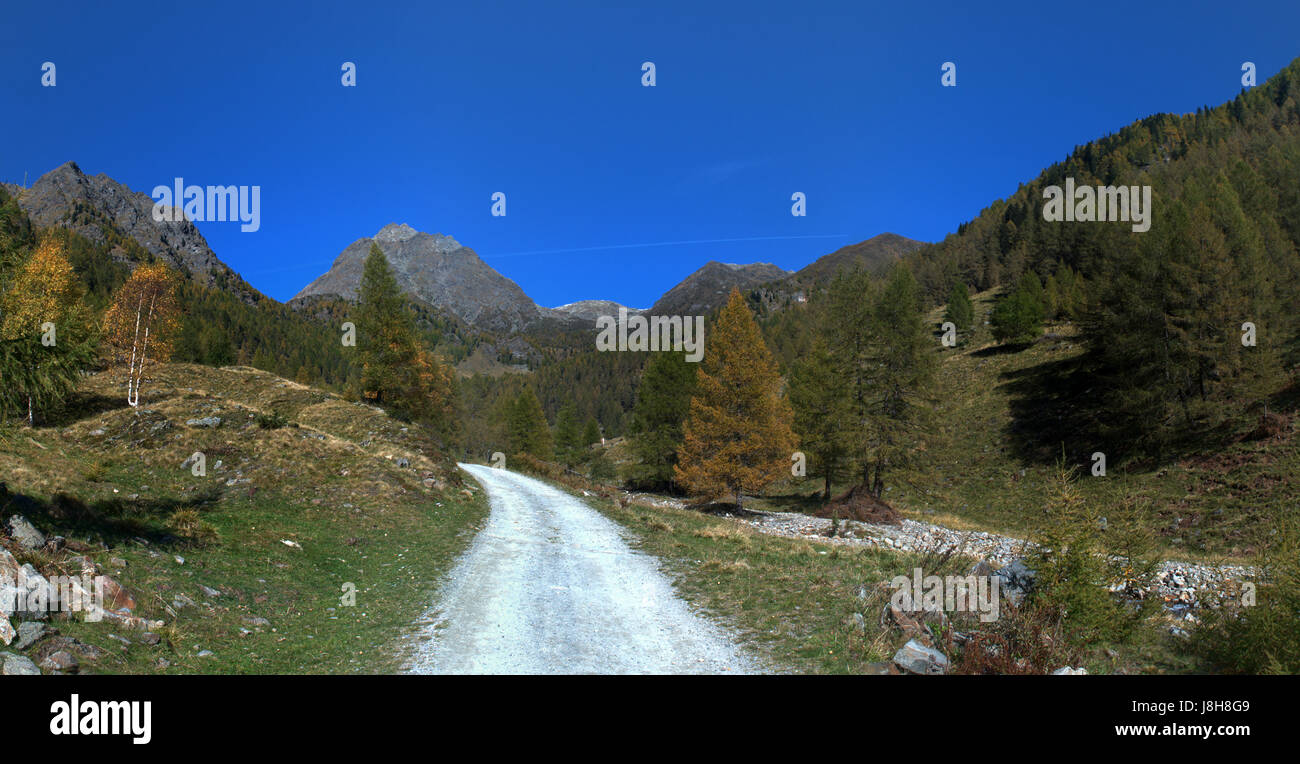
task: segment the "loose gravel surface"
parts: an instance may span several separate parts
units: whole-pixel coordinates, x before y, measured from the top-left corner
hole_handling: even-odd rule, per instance
[[[490,519],[449,575],[428,618],[430,624],[407,669],[413,673],[604,674],[756,673],[763,668],[741,650],[724,630],[690,608],[677,594],[653,557],[631,549],[621,527],[574,497],[537,480],[501,469],[463,464],[459,465],[484,486],[491,502]]]

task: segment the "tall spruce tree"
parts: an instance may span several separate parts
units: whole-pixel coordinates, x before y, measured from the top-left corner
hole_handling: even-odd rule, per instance
[[[715,499],[730,494],[741,507],[745,493],[752,494],[787,475],[797,439],[791,429],[792,411],[781,390],[782,385],[775,362],[740,291],[733,289],[725,306],[720,311],[707,339],[705,354],[697,375],[697,391],[691,400],[689,414],[683,429],[684,439],[674,471],[677,480],[693,493]]]
[[[696,388],[697,364],[688,362],[682,352],[659,352],[651,354],[642,374],[633,410],[629,448],[636,461],[627,468],[627,480],[635,487],[651,490],[669,489],[675,479],[674,467],[677,462],[677,451],[683,440],[682,426],[689,412],[691,398]]]
[[[835,359],[823,339],[816,339],[810,352],[797,362],[791,370],[788,395],[794,412],[794,430],[798,434],[802,450],[810,457],[812,468],[823,476],[824,484],[824,498],[830,500],[832,484],[849,451],[850,437],[848,426],[849,397]]]
[[[365,261],[358,291],[357,322],[357,341],[362,363],[360,386],[362,398],[376,402],[400,418],[430,423],[446,438],[452,434],[455,388],[454,377],[446,364],[423,347],[417,333],[414,318],[398,286],[395,275],[377,244],[373,243]]]
[[[974,319],[974,310],[967,286],[963,281],[958,280],[954,284],[950,293],[944,316],[944,321],[953,323],[959,332],[968,332],[972,328]]]
[[[527,454],[542,460],[551,460],[554,456],[554,441],[539,399],[531,387],[525,386],[509,407],[507,418],[507,430],[511,452],[515,454]]]
[[[922,314],[918,284],[906,265],[895,265],[873,308],[873,383],[875,390],[874,419],[875,467],[871,493],[880,498],[884,489],[883,476],[887,470],[909,463],[922,430],[928,424],[930,393],[935,364],[935,344],[929,334]]]

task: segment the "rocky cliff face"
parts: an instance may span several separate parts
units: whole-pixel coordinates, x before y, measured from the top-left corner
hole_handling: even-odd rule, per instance
[[[476,253],[449,236],[419,232],[407,225],[394,223],[386,226],[373,237],[359,239],[344,249],[327,272],[312,282],[290,301],[293,306],[314,295],[337,295],[346,299],[355,299],[366,259],[372,243],[377,244],[388,260],[403,291],[427,304],[444,309],[476,328],[509,333],[520,331],[550,317],[552,312],[536,305],[519,286],[487,265]]]
[[[117,239],[132,239],[149,253],[182,271],[199,283],[224,288],[237,293],[249,302],[264,298],[216,257],[204,238],[191,221],[154,221],[153,216],[154,200],[146,193],[134,191],[103,174],[88,176],[73,162],[68,162],[42,176],[29,189],[7,188],[11,193],[15,190],[19,206],[28,214],[34,225],[44,227],[61,226],[100,244]],[[123,246],[113,248],[112,255],[131,266],[135,263]]]

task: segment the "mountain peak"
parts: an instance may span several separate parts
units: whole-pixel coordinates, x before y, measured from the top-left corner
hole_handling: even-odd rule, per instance
[[[407,240],[415,237],[418,233],[415,229],[404,223],[390,223],[382,228],[373,238],[377,241],[394,242]]]
[[[372,245],[378,245],[392,268],[402,291],[421,302],[444,309],[461,320],[478,328],[509,332],[519,331],[547,315],[512,281],[494,270],[472,251],[449,236],[421,232],[404,223],[389,223],[371,238],[362,238],[349,245],[335,260],[330,269],[306,286],[291,302],[297,302],[314,295],[335,295],[348,300],[355,299],[367,256]]]
[[[650,313],[660,315],[693,315],[706,313],[724,303],[732,288],[747,289],[761,284],[786,278],[791,273],[771,263],[738,264],[709,261],[662,296],[650,309]]]

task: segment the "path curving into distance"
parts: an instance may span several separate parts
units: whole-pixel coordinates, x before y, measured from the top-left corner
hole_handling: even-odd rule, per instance
[[[724,630],[689,607],[675,592],[653,556],[631,549],[620,526],[576,498],[541,481],[505,470],[479,465],[459,465],[486,489],[491,505],[490,519],[451,571],[427,620],[431,622],[407,669],[412,673],[609,674],[752,673],[762,670]]]

